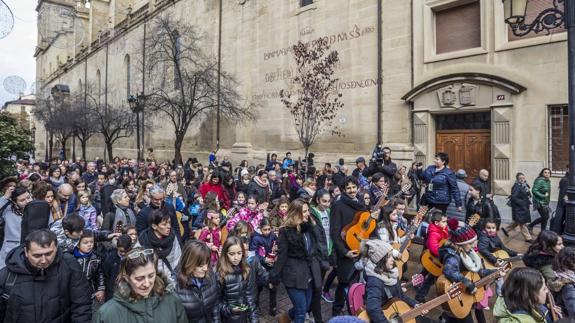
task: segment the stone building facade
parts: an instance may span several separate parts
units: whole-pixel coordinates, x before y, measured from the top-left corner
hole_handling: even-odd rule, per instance
[[[408,166],[413,159],[430,164],[436,151],[445,150],[452,154],[452,168],[464,168],[473,176],[482,168],[491,169],[495,192],[502,195],[508,194],[516,172],[523,170],[531,181],[542,167],[550,167],[558,177],[565,170],[567,117],[566,33],[561,29],[515,37],[504,22],[501,0],[381,0],[381,33],[378,32],[378,0],[91,0],[90,10],[74,0],[40,0],[37,10],[49,20],[63,11],[74,13],[74,20],[67,24],[73,31],[64,40],[41,36],[50,33],[51,24],[39,22],[39,40],[37,52],[37,82],[44,93],[56,84],[68,84],[72,92],[81,90],[85,84],[94,84],[105,101],[128,108],[126,96],[142,92],[141,51],[144,29],[150,30],[154,17],[165,14],[188,22],[198,28],[204,36],[204,49],[217,57],[220,22],[222,68],[239,79],[239,90],[246,102],[257,101],[260,105],[257,122],[247,125],[222,124],[221,153],[236,161],[243,159],[263,159],[268,152],[302,151],[291,118],[279,99],[279,90],[289,88],[295,68],[289,47],[299,41],[311,41],[321,37],[330,42],[341,58],[336,74],[339,79],[337,86],[345,104],[337,123],[344,136],[323,135],[311,149],[317,155],[316,162],[333,161],[342,156],[350,163],[359,155],[369,156],[377,140],[378,118],[378,86],[381,91],[381,141],[393,149],[393,158]],[[215,147],[215,118],[209,117],[195,124],[185,138],[183,155],[203,156]],[[144,147],[154,147],[157,156],[168,159],[173,156],[173,131],[161,117],[155,117],[153,130],[146,131]],[[126,139],[119,142],[115,155],[136,156],[135,141]],[[89,157],[104,156],[101,139],[95,138],[90,144]],[[382,78],[378,81],[378,53],[380,58]],[[538,8],[531,6],[529,19],[533,18]],[[553,6],[553,0],[544,0],[542,6]]]

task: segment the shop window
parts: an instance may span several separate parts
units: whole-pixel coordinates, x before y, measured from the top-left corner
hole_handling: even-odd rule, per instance
[[[443,9],[434,10],[435,23],[436,54],[439,54],[481,47],[481,8],[479,0],[474,2]]]
[[[548,120],[549,138],[548,149],[549,167],[553,173],[563,173],[567,170],[567,166],[569,162],[569,153],[568,149],[569,141],[569,132],[568,109],[568,105],[559,105],[557,106],[550,106],[548,111],[549,115]]]

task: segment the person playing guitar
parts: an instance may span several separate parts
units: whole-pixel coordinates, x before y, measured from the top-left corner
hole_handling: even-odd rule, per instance
[[[394,297],[406,303],[411,307],[415,307],[418,305],[416,301],[405,295],[399,279],[399,273],[392,255],[393,248],[389,243],[379,240],[364,240],[361,245],[361,253],[366,259],[365,265],[366,283],[366,310],[371,322],[388,322],[382,311],[382,306]],[[425,310],[423,314],[428,313]]]
[[[451,283],[460,282],[465,286],[465,293],[473,295],[478,292],[478,289],[473,281],[465,276],[464,272],[468,272],[484,277],[497,272],[497,270],[488,270],[483,268],[482,261],[478,253],[474,250],[477,244],[477,234],[468,224],[464,224],[460,227],[457,223],[449,221],[450,234],[449,243],[445,243],[439,250],[439,255],[442,260],[443,266],[443,276],[438,281],[438,285],[443,277]],[[464,318],[457,318],[449,313],[445,312],[447,322],[474,322],[470,311]],[[487,323],[482,310],[475,309],[476,322],[481,323]],[[505,274],[501,272],[501,277]]]

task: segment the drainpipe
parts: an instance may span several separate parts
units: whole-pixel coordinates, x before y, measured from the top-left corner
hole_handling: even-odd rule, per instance
[[[221,0],[219,2],[219,8],[218,31],[218,49],[217,72],[218,77],[217,84],[217,105],[216,120],[217,126],[216,133],[216,152],[220,149],[220,117],[221,110],[220,106],[221,86],[221,55],[222,35],[221,37],[222,31],[222,9],[223,1]]]
[[[377,92],[377,144],[382,144],[382,0],[377,0],[377,52],[377,85],[378,83]]]

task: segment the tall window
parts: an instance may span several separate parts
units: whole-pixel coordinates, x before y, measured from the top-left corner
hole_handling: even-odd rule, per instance
[[[300,0],[300,7],[303,7],[309,5],[313,3],[313,0]]]
[[[434,11],[435,19],[435,29],[436,53],[439,54],[480,47],[481,45],[481,10],[479,0],[474,2],[449,8],[441,9]]]
[[[548,147],[549,159],[549,167],[552,171],[561,173],[567,171],[566,166],[569,162],[569,153],[568,149],[569,141],[568,105],[558,105],[556,106],[549,106],[548,111],[549,115],[548,119],[549,139]]]
[[[126,98],[130,96],[131,88],[131,81],[130,62],[130,56],[128,55],[126,55],[124,61],[126,77]]]
[[[535,1],[529,1],[527,7],[526,12],[525,23],[529,24],[534,21],[535,18],[546,9],[553,8],[554,2],[555,0],[539,0]],[[508,24],[508,40],[512,41],[541,36],[547,35],[547,31],[536,33],[532,31],[525,35],[521,36],[515,36],[512,31],[511,27]],[[565,23],[560,26],[556,28],[549,30],[550,34],[565,32]],[[558,8],[564,11],[564,4],[559,2],[558,3]]]

